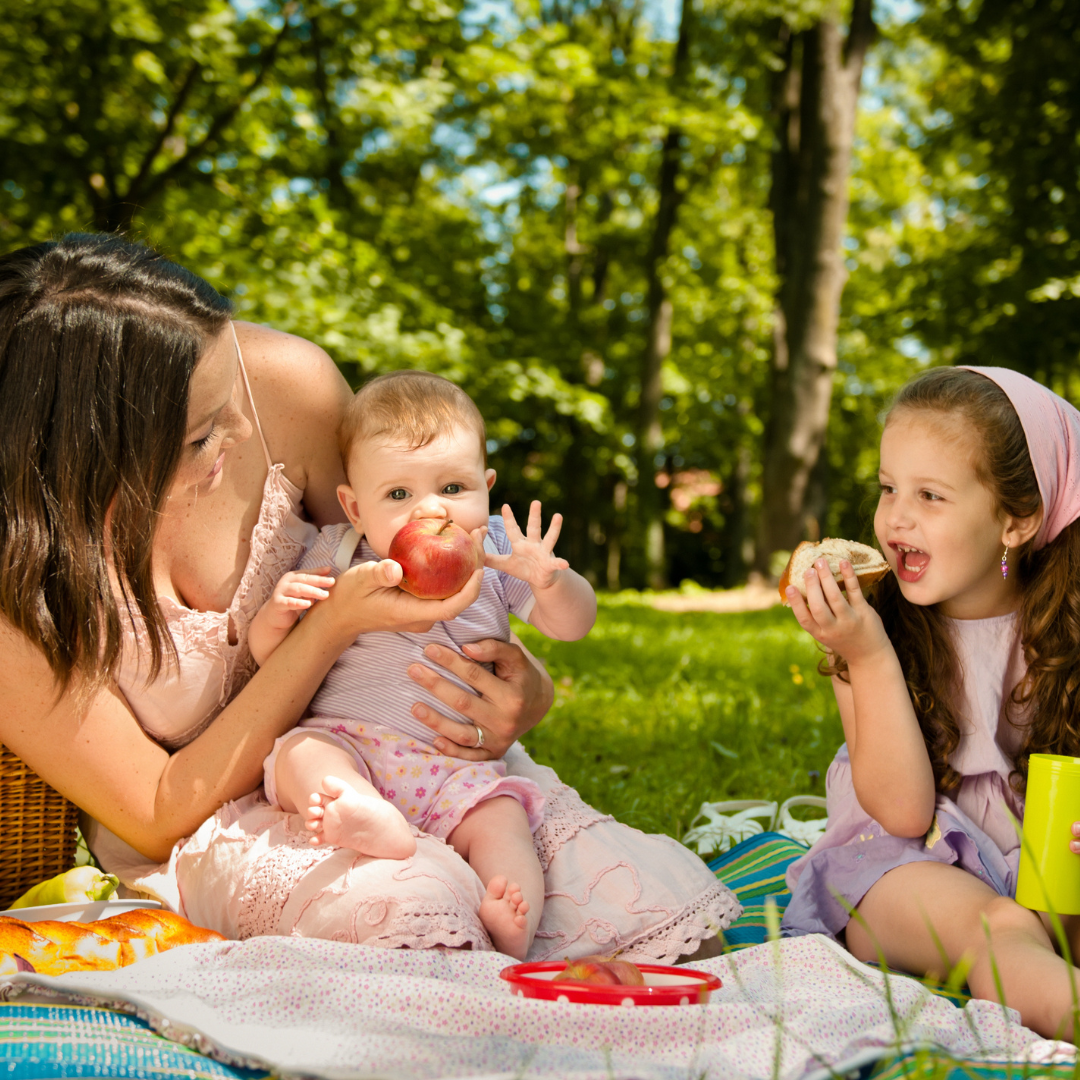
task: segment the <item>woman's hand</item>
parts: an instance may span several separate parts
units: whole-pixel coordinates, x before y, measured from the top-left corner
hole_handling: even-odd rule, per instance
[[[806,573],[806,600],[795,586],[787,586],[786,595],[799,624],[832,654],[842,656],[850,666],[891,647],[880,618],[864,597],[851,563],[842,559],[839,564],[846,590],[846,597],[833,577],[826,559],[821,558]]]
[[[551,678],[520,644],[489,639],[463,646],[471,660],[448,648],[432,644],[424,650],[428,658],[453,673],[475,690],[478,696],[463,689],[423,664],[415,663],[408,668],[408,675],[449,707],[469,718],[474,726],[463,725],[421,704],[414,705],[413,715],[436,732],[433,744],[442,754],[467,760],[483,761],[501,757],[518,738],[537,724],[550,708],[554,694]],[[494,674],[481,666],[481,662],[494,663]],[[483,734],[483,746],[478,746],[477,727]]]
[[[367,562],[352,567],[339,576],[327,599],[319,601],[308,618],[320,613],[345,640],[350,641],[360,634],[373,631],[398,631],[425,633],[438,621],[452,620],[478,599],[484,572],[479,568],[459,592],[444,600],[422,600],[398,588],[402,575],[401,565],[388,559],[379,562]]]

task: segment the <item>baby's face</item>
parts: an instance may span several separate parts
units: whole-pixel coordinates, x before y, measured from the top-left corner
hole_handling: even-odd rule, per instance
[[[339,496],[351,523],[365,535],[368,543],[380,558],[386,558],[395,533],[409,521],[419,518],[446,518],[470,532],[488,523],[488,492],[496,477],[495,470],[485,469],[477,431],[457,425],[425,446],[417,448],[376,438],[358,441],[353,447],[347,470],[350,483],[339,488]]]

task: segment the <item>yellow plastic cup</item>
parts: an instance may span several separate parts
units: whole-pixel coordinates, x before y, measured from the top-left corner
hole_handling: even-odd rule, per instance
[[[1017,903],[1039,912],[1052,910],[1058,914],[1080,914],[1080,856],[1069,851],[1073,823],[1080,821],[1080,757],[1033,753],[1029,759],[1021,851],[1016,894]]]

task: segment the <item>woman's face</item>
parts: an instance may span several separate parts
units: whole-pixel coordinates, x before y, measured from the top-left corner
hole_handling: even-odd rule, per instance
[[[227,326],[209,344],[192,375],[189,393],[188,422],[181,459],[171,494],[177,497],[209,494],[221,485],[226,452],[229,448],[248,439],[252,433],[252,425],[242,411],[243,386],[239,369],[239,356],[231,326]]]

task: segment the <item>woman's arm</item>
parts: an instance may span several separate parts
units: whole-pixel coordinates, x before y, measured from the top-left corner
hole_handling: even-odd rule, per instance
[[[827,566],[807,578],[807,600],[792,588],[787,592],[799,623],[831,652],[845,657],[850,682],[832,680],[845,732],[856,794],[863,809],[893,835],[903,837],[921,836],[929,829],[934,813],[936,790],[930,758],[909,695],[900,662],[876,612],[865,600],[851,565],[845,560],[841,564],[848,596],[842,593]]]
[[[45,658],[8,624],[0,624],[0,699],[6,704],[0,719],[0,740],[57,790],[149,858],[164,860],[177,840],[190,834],[220,806],[253,790],[262,779],[262,762],[277,737],[296,724],[321,681],[344,648],[361,632],[391,628],[427,629],[434,621],[453,618],[477,598],[483,574],[479,569],[463,591],[447,601],[421,601],[396,588],[401,567],[388,561],[357,566],[340,577],[328,599],[317,604],[203,734],[172,756],[144,734],[119,690],[111,685],[82,702],[73,688],[59,695]]]

